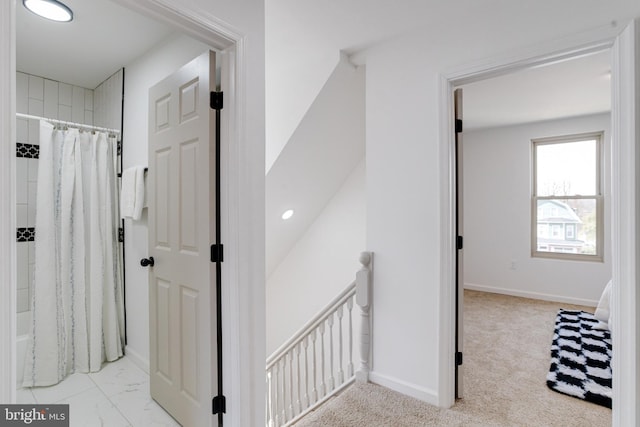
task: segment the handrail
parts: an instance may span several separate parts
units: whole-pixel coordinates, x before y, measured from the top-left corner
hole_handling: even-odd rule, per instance
[[[288,340],[272,353],[267,359],[266,369],[271,368],[280,358],[298,344],[300,340],[306,336],[311,331],[317,327],[321,323],[350,297],[355,295],[356,287],[356,282],[355,280],[348,286],[337,296],[301,328]]]
[[[371,272],[372,252],[362,252],[360,256],[361,268],[357,271],[355,281],[351,283],[337,296],[269,357],[266,362],[266,427],[288,427],[330,398],[354,382],[368,382],[371,343],[370,322],[371,290]],[[354,326],[353,309],[356,305],[360,314],[359,329],[357,333]],[[354,370],[354,341],[358,343],[359,355],[359,368]]]

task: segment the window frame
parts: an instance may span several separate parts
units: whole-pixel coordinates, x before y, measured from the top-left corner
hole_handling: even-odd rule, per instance
[[[592,132],[542,138],[531,139],[532,161],[532,167],[531,176],[532,180],[531,191],[531,256],[537,258],[600,262],[604,262],[604,196],[603,191],[604,187],[603,176],[604,131]],[[596,194],[592,195],[550,196],[537,196],[537,146],[546,145],[578,142],[586,140],[596,140]],[[539,200],[595,200],[596,208],[596,254],[579,254],[545,251],[538,251],[538,204]],[[574,235],[577,236],[577,230],[574,230]]]

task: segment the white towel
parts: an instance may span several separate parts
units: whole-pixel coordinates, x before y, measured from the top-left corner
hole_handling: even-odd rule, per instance
[[[137,166],[125,169],[122,175],[122,181],[121,202],[120,206],[122,218],[131,218],[134,220],[140,220],[145,201],[145,191],[144,166]]]

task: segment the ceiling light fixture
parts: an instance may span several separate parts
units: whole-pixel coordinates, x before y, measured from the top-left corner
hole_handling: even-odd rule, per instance
[[[56,0],[23,0],[23,5],[30,11],[38,15],[47,19],[59,22],[70,22],[73,18],[73,13],[71,9],[62,3]]]
[[[290,209],[286,211],[282,214],[282,218],[283,220],[287,220],[289,219],[293,216],[294,212],[292,209]]]

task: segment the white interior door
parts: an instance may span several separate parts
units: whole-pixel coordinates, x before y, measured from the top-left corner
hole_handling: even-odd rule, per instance
[[[456,296],[457,302],[456,325],[456,358],[455,362],[456,368],[455,372],[456,378],[456,389],[455,398],[463,398],[463,368],[462,361],[464,333],[463,327],[464,295],[464,274],[463,251],[463,184],[462,133],[462,89],[456,89],[454,93],[455,119],[455,128],[456,181],[456,234],[457,238],[456,275]]]
[[[214,189],[215,179],[215,113],[209,106],[210,88],[215,88],[215,54],[208,51],[149,89],[149,165],[148,178],[149,232],[149,256],[154,257],[149,276],[150,298],[150,371],[151,396],[177,420],[184,426],[211,426],[214,420],[210,406],[217,379],[216,367],[215,265],[210,258],[210,244],[215,241],[214,215],[215,207]]]

